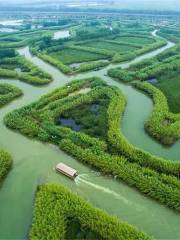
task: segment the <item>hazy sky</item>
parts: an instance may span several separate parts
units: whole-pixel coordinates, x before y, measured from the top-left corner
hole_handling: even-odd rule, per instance
[[[136,8],[140,8],[140,7],[148,9],[161,9],[172,10],[170,9],[176,10],[180,10],[180,0],[116,0],[113,2],[118,2],[121,6],[121,7]]]
[[[180,10],[180,0],[107,0],[107,3],[108,2],[114,2],[114,4],[119,4],[117,5],[121,8],[140,9],[155,9],[176,10]],[[18,2],[25,3],[33,3],[44,2],[51,3],[51,0],[0,0],[0,3],[14,3]],[[66,1],[69,2],[78,2],[76,3],[83,2],[97,2],[94,0],[56,0],[57,3],[61,3]],[[101,0],[98,0],[96,1],[99,3],[101,3]],[[106,0],[102,0],[104,3]]]

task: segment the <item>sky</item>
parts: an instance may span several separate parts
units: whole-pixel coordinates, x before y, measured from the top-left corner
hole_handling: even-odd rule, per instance
[[[170,9],[176,10],[180,10],[180,0],[116,0],[113,2],[117,2],[122,6],[120,7],[125,8],[138,9],[136,8],[141,9],[139,8],[162,10],[172,10]]]
[[[108,1],[104,0],[53,0],[53,2],[56,1],[57,3],[68,2],[78,2],[76,3],[83,2],[96,2],[100,3],[105,2],[107,3],[108,2],[114,3],[114,5],[118,5],[119,8],[134,9],[146,9],[153,10],[151,9],[160,10],[180,10],[180,0],[106,0]],[[7,4],[8,3],[13,3],[13,4],[18,2],[23,3],[30,3],[28,2],[35,3],[39,3],[40,1],[49,3],[52,1],[50,0],[0,0],[0,4],[3,3]]]

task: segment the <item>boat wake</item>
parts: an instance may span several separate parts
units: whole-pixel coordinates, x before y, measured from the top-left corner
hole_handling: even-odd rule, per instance
[[[85,174],[80,174],[82,175],[78,175],[75,179],[76,186],[77,185],[85,184],[87,185],[103,192],[107,194],[111,195],[117,199],[121,200],[122,201],[126,204],[130,204],[129,200],[128,200],[124,197],[112,190],[106,187],[101,186],[97,184],[91,182],[83,178],[83,177],[87,175]]]

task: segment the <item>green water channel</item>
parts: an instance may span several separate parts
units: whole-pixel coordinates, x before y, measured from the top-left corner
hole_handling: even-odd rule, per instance
[[[46,182],[54,182],[61,183],[85,198],[98,207],[105,210],[109,213],[117,216],[158,239],[180,239],[180,215],[141,194],[137,191],[123,183],[109,177],[103,176],[99,173],[92,171],[89,167],[82,164],[60,150],[55,146],[31,140],[21,135],[6,128],[3,123],[3,118],[8,112],[37,100],[44,94],[50,92],[55,89],[76,78],[83,78],[91,76],[99,76],[105,80],[110,84],[119,87],[127,98],[128,102],[122,124],[122,129],[125,136],[135,145],[152,153],[174,160],[178,159],[179,146],[179,142],[171,148],[167,149],[163,147],[158,143],[152,140],[149,136],[144,133],[143,125],[152,110],[152,102],[147,96],[126,85],[117,82],[106,76],[108,68],[116,66],[112,65],[106,68],[96,72],[91,72],[71,77],[66,76],[53,67],[39,59],[30,55],[28,48],[20,49],[20,53],[53,76],[54,81],[46,87],[34,87],[17,80],[1,80],[1,82],[12,83],[22,89],[24,96],[14,101],[0,110],[0,131],[1,135],[0,142],[0,148],[4,149],[12,154],[14,162],[13,168],[1,187],[0,192],[0,239],[26,239],[32,218],[32,211],[35,191],[38,184]],[[55,172],[53,167],[59,162],[63,162],[78,170],[80,175],[75,182]],[[146,58],[152,57],[174,45],[168,42],[167,46],[137,58],[129,63],[121,64],[119,66],[124,67],[128,67],[130,63],[140,61]]]

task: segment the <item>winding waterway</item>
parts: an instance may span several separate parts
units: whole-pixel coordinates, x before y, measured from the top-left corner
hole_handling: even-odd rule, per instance
[[[6,128],[3,123],[3,118],[8,112],[37,100],[44,94],[50,92],[55,89],[76,78],[83,78],[93,76],[99,76],[105,80],[110,84],[119,87],[127,98],[128,102],[122,124],[122,131],[131,143],[154,154],[173,160],[178,160],[179,156],[180,142],[167,149],[149,137],[144,131],[144,123],[152,110],[152,102],[147,96],[127,85],[122,84],[113,80],[107,76],[107,69],[116,66],[112,65],[99,71],[87,73],[69,77],[63,74],[55,68],[30,54],[27,47],[18,51],[23,55],[37,65],[52,75],[54,81],[49,85],[45,87],[35,87],[16,80],[0,80],[4,82],[12,83],[23,90],[24,96],[14,101],[0,110],[0,131],[1,135],[0,142],[0,148],[5,149],[12,154],[14,162],[13,168],[4,182],[0,190],[0,239],[25,239],[32,219],[32,207],[36,188],[39,183],[50,182],[56,182],[61,183],[87,199],[96,206],[105,210],[136,226],[142,230],[158,239],[180,239],[180,215],[141,194],[128,186],[109,177],[102,176],[98,173],[92,171],[89,167],[82,164],[66,154],[53,145],[31,140],[21,135]],[[78,170],[81,174],[78,178],[75,183],[62,175],[56,174],[53,168],[59,162],[63,162]],[[166,46],[152,52],[139,57],[130,62],[117,65],[125,68],[132,63],[155,56],[166,49],[172,47],[173,43],[168,42]]]

